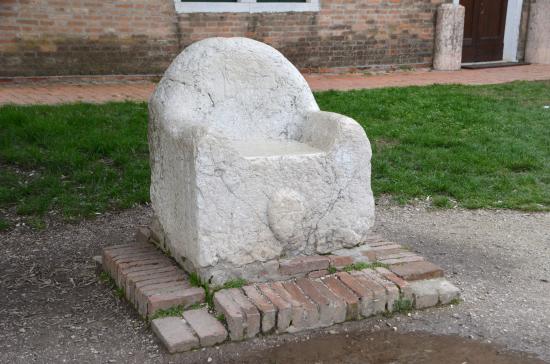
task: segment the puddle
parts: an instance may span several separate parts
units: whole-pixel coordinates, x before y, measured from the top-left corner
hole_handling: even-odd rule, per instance
[[[532,364],[545,363],[526,354],[506,352],[500,347],[454,336],[439,336],[422,333],[398,333],[390,331],[382,331],[375,333],[359,333],[351,334],[347,337],[343,334],[316,337],[306,341],[285,343],[278,347],[259,351],[252,351],[245,355],[240,357],[238,363],[275,363],[279,364],[308,363],[337,363],[364,364],[371,363],[382,364],[387,363],[398,364],[402,363],[443,364]]]

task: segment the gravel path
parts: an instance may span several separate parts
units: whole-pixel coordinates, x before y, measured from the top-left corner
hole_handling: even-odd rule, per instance
[[[535,353],[545,360],[550,362],[550,213],[528,213],[500,210],[495,211],[481,210],[432,210],[410,207],[403,208],[387,207],[378,210],[378,230],[386,237],[408,244],[415,250],[432,261],[442,265],[451,281],[461,288],[464,302],[454,309],[432,309],[424,311],[415,320],[399,320],[397,326],[406,330],[422,330],[443,334],[456,334],[484,341],[502,344],[511,349]]]
[[[236,361],[251,352],[273,348],[284,344],[332,334],[385,331],[410,332],[419,330],[436,334],[455,334],[478,341],[495,343],[507,349],[533,353],[550,363],[550,214],[532,214],[510,211],[430,210],[424,207],[378,206],[377,231],[387,237],[404,244],[444,267],[450,279],[462,289],[464,302],[455,307],[431,309],[406,316],[366,320],[339,325],[329,330],[260,338],[244,343],[232,343],[216,348],[173,356],[167,355],[145,325],[125,302],[120,302],[104,284],[98,283],[91,257],[100,253],[100,247],[130,241],[136,225],[149,222],[151,211],[145,206],[72,225],[54,224],[44,231],[34,232],[22,227],[0,234],[0,272],[0,363],[55,363],[59,362],[100,363],[206,362],[210,356],[213,363]]]

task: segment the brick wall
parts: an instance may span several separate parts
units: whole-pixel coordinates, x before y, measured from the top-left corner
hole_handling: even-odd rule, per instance
[[[285,13],[175,14],[173,0],[0,0],[0,76],[83,74],[138,74],[162,72],[179,49],[197,40],[212,36],[246,36],[266,42],[276,47],[300,68],[316,70],[337,67],[356,67],[395,64],[430,64],[432,59],[435,9],[443,0],[324,0],[319,13]]]
[[[429,64],[432,60],[435,14],[437,6],[445,1],[434,0],[324,0],[322,4],[322,10],[317,13],[196,14],[180,14],[179,19],[182,47],[208,36],[245,36],[263,41],[274,46],[299,67],[317,70],[324,68],[396,64]]]
[[[40,75],[158,73],[164,70],[178,50],[177,25],[173,1],[166,0],[0,0],[0,76],[31,76]]]

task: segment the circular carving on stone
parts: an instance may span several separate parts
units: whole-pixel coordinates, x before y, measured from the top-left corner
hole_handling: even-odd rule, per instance
[[[302,195],[291,189],[283,189],[276,192],[272,197],[268,206],[268,221],[270,228],[276,237],[281,243],[288,244],[294,244],[305,243],[301,232],[301,228],[305,213],[304,199]]]

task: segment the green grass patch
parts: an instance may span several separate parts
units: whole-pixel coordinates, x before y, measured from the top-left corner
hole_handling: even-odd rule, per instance
[[[461,303],[463,301],[459,298],[456,298],[452,299],[449,303],[449,305],[457,305]]]
[[[387,311],[382,314],[386,317],[392,317],[396,314],[406,314],[412,311],[413,311],[413,305],[412,301],[403,297],[400,297],[399,299],[394,302],[393,310],[391,312]]]
[[[176,305],[178,306],[174,306],[167,309],[161,309],[156,311],[149,319],[149,321],[151,321],[158,318],[169,317],[182,317],[184,311],[184,307],[181,305]]]
[[[440,208],[452,208],[453,206],[453,204],[449,198],[445,196],[434,196],[432,199],[432,206]]]
[[[365,269],[372,269],[377,267],[381,267],[388,268],[388,265],[383,263],[377,262],[371,262],[373,263],[367,262],[357,262],[352,264],[345,266],[342,270],[346,272],[355,271],[359,271]]]
[[[413,304],[411,300],[401,297],[396,301],[394,303],[393,312],[400,313],[407,313],[412,311],[413,309]]]
[[[197,287],[202,287],[203,285],[203,283],[197,273],[193,272],[189,274],[189,282],[192,286]]]
[[[48,213],[56,213],[67,219],[76,219],[115,209],[122,209],[149,201],[149,172],[147,137],[147,107],[145,103],[127,103],[85,104],[76,104],[56,106],[0,106],[0,208],[15,205],[17,214],[41,217]]]
[[[7,230],[10,226],[9,222],[1,218],[0,219],[0,231]]]
[[[234,279],[226,281],[223,285],[219,286],[215,286],[208,282],[203,281],[197,274],[193,272],[189,276],[189,281],[192,286],[198,287],[202,287],[205,292],[205,301],[210,309],[214,308],[213,298],[215,293],[216,292],[222,289],[235,288],[240,288],[246,285],[248,282],[242,278]]]
[[[234,279],[226,281],[221,288],[223,289],[232,288],[240,288],[246,285],[247,283],[248,282],[244,279],[240,278],[236,279]]]
[[[116,283],[114,279],[106,272],[105,271],[101,271],[99,275],[99,281],[107,285],[119,299],[124,299],[125,295],[125,292],[123,288],[119,288]]]
[[[213,298],[214,294],[217,289],[214,287],[208,282],[202,281],[202,280],[197,273],[194,272],[189,274],[189,281],[192,286],[196,287],[200,287],[204,289],[205,293],[205,301],[210,309],[214,307],[213,301]]]
[[[227,323],[224,314],[218,314],[216,317],[216,319],[225,325]]]
[[[372,185],[375,195],[390,195],[399,203],[408,203],[417,198],[425,199],[432,195],[432,205],[441,208],[457,206],[468,208],[505,208],[532,211],[550,211],[550,129],[548,125],[550,110],[542,107],[550,103],[550,81],[540,81],[481,86],[439,85],[420,87],[391,88],[342,92],[334,91],[315,93],[321,109],[347,115],[357,120],[366,130],[372,145]],[[54,214],[69,220],[90,216],[110,210],[122,209],[149,202],[149,168],[147,138],[147,104],[125,102],[100,104],[76,104],[52,106],[0,106],[0,209],[13,209],[18,215],[36,218],[30,225],[41,228],[40,220],[45,214]],[[10,219],[1,217],[0,229],[9,229]]]
[[[399,203],[407,203],[416,198],[424,199],[428,196],[436,196],[432,202],[436,207],[448,208],[453,206],[451,200],[466,208],[506,208],[533,211],[550,211],[550,151],[548,147],[550,111],[542,106],[550,104],[550,81],[537,82],[515,82],[506,84],[478,86],[438,85],[422,87],[390,88],[344,92],[329,91],[315,94],[321,109],[345,114],[355,119],[365,128],[373,148],[372,169],[372,185],[375,195],[389,194]]]

